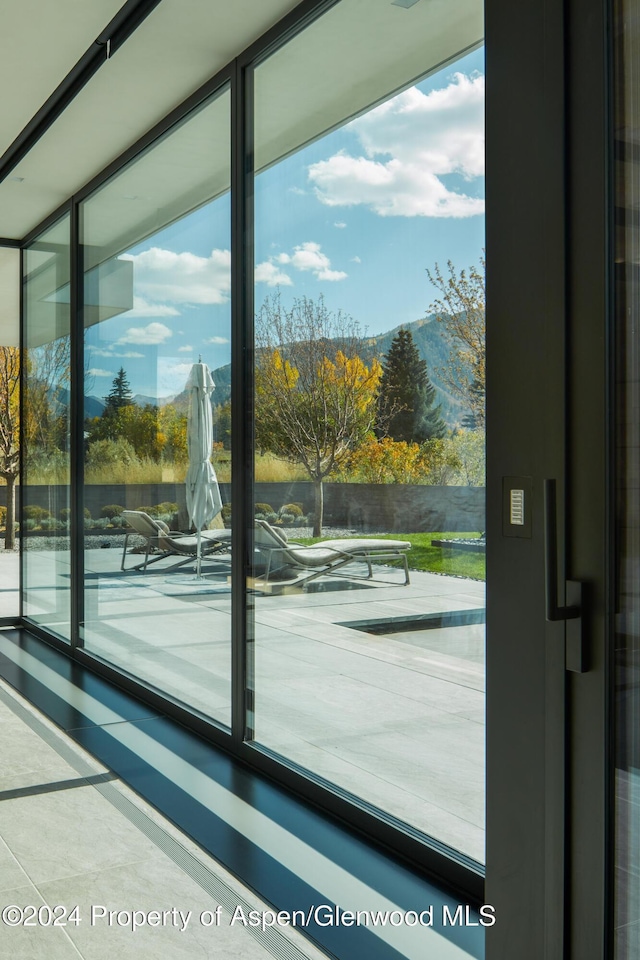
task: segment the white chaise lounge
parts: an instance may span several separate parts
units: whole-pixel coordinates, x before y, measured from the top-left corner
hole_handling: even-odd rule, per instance
[[[255,520],[254,547],[266,557],[265,572],[259,580],[267,582],[271,573],[284,567],[290,567],[299,572],[295,583],[305,583],[317,577],[335,572],[356,561],[366,562],[368,570],[368,578],[372,577],[372,562],[402,559],[405,575],[405,585],[410,583],[407,554],[411,547],[411,542],[373,538],[335,539],[308,546],[288,541],[284,533],[263,520]]]
[[[174,569],[188,562],[196,557],[198,540],[196,534],[184,534],[172,531],[163,521],[157,520],[142,511],[124,510],[122,514],[123,518],[132,529],[126,533],[120,570],[146,570],[149,565],[171,555],[178,555],[184,558],[169,569]],[[214,553],[229,549],[231,530],[219,529],[221,530],[203,530],[201,536],[201,556],[204,557]],[[145,538],[145,552],[143,561],[125,569],[125,560],[130,536],[135,535]],[[148,558],[153,550],[155,556]]]

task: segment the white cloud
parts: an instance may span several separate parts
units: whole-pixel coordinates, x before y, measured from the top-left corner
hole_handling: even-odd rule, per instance
[[[220,345],[229,343],[229,339],[219,336],[212,336],[214,337],[207,338],[202,341],[206,344]]]
[[[255,281],[265,283],[271,287],[280,285],[285,286],[292,285],[293,282],[289,275],[278,269],[274,262],[269,260],[256,265],[255,270]]]
[[[177,309],[167,304],[157,303],[150,303],[142,297],[134,295],[133,300],[133,308],[127,311],[127,318],[140,317],[171,317],[180,315]]]
[[[342,221],[335,221],[333,225],[335,228],[342,229],[346,228],[347,226],[346,222]]]
[[[193,352],[193,347],[190,345],[185,345],[178,348],[178,352],[183,352],[188,353]]]
[[[115,377],[115,372],[99,368],[92,368],[87,371],[87,375],[94,377]]]
[[[455,173],[470,181],[482,176],[484,171],[484,77],[456,73],[447,87],[424,94],[414,86],[352,122],[350,128],[359,138],[364,154],[354,157],[343,150],[309,167],[308,175],[319,201],[331,207],[367,206],[381,216],[470,217],[484,212],[484,200],[448,188],[440,177]]]
[[[91,346],[90,350],[93,356],[96,356],[112,358],[125,358],[129,359],[138,358],[144,358],[144,354],[132,351],[118,351],[112,348],[104,348]]]
[[[171,330],[165,325],[159,322],[153,322],[144,327],[130,327],[122,337],[117,341],[118,345],[130,344],[149,345],[157,345],[166,342],[172,335]]]
[[[173,309],[165,305],[172,303],[183,304],[223,304],[229,301],[231,281],[231,255],[229,250],[214,249],[207,258],[188,252],[177,253],[157,247],[153,247],[136,255],[124,255],[121,259],[128,259],[134,262],[134,283],[137,294],[159,308]]]
[[[294,247],[293,254],[281,253],[274,258],[278,263],[290,265],[302,272],[311,271],[318,280],[337,281],[347,278],[346,272],[330,269],[330,260],[322,251],[319,243],[308,241]]]
[[[187,380],[193,365],[192,361],[183,361],[176,358],[168,357],[159,357],[156,374],[157,376],[157,396],[162,396],[175,395],[185,389]]]
[[[333,282],[345,279],[348,275],[346,272],[326,269],[316,273],[317,279]]]
[[[353,262],[359,264],[362,262],[360,257],[356,255],[352,259],[351,257],[351,262]]]

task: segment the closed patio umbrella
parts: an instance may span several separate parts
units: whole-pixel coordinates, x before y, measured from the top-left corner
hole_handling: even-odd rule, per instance
[[[207,365],[200,362],[193,365],[187,383],[189,394],[189,401],[187,434],[189,465],[186,480],[186,503],[190,521],[196,529],[198,538],[197,549],[197,575],[200,576],[201,564],[201,531],[222,509],[222,503],[215,471],[210,461],[213,438],[211,395],[215,386]]]

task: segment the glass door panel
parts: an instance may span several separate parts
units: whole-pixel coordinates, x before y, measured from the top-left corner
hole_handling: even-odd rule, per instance
[[[18,249],[0,247],[0,282],[3,291],[0,297],[0,373],[0,557],[2,586],[0,586],[0,618],[18,617],[20,613],[19,564],[16,499],[19,492],[20,454],[20,271],[21,255]]]
[[[225,529],[230,478],[230,95],[226,90],[192,114],[86,200],[81,207],[84,264],[85,398],[84,514],[85,522],[84,645],[88,650],[195,711],[226,725],[230,724],[230,618],[231,600],[229,534]]]
[[[254,556],[250,600],[255,621],[255,740],[330,785],[480,862],[484,861],[485,426],[484,403],[484,66],[482,6],[455,2],[444,10],[427,4],[379,6],[343,0],[255,69],[255,419]]]
[[[24,362],[23,435],[23,483],[21,489],[21,527],[23,578],[23,612],[26,617],[46,627],[66,640],[70,639],[71,564],[69,526],[70,522],[70,407],[71,397],[70,364],[70,219],[68,214],[43,233],[23,251]]]

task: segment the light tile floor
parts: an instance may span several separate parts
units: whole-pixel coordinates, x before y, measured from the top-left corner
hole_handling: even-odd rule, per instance
[[[35,924],[12,926],[0,919],[0,956],[16,960],[112,960],[157,960],[161,957],[183,960],[266,960],[273,956],[299,960],[321,960],[325,955],[295,930],[281,928],[263,933],[229,925],[230,912],[236,904],[263,910],[266,905],[208,856],[94,760],[0,681],[0,917],[6,907],[31,908]],[[120,913],[121,926],[97,912],[92,925],[91,906],[113,911],[165,912],[165,926],[143,925],[133,932],[126,913]],[[52,912],[62,920],[62,907],[69,912],[77,905],[80,924],[50,925]],[[220,926],[204,926],[200,921],[201,912],[214,909],[223,904]],[[173,910],[192,913],[182,933],[183,920]]]

